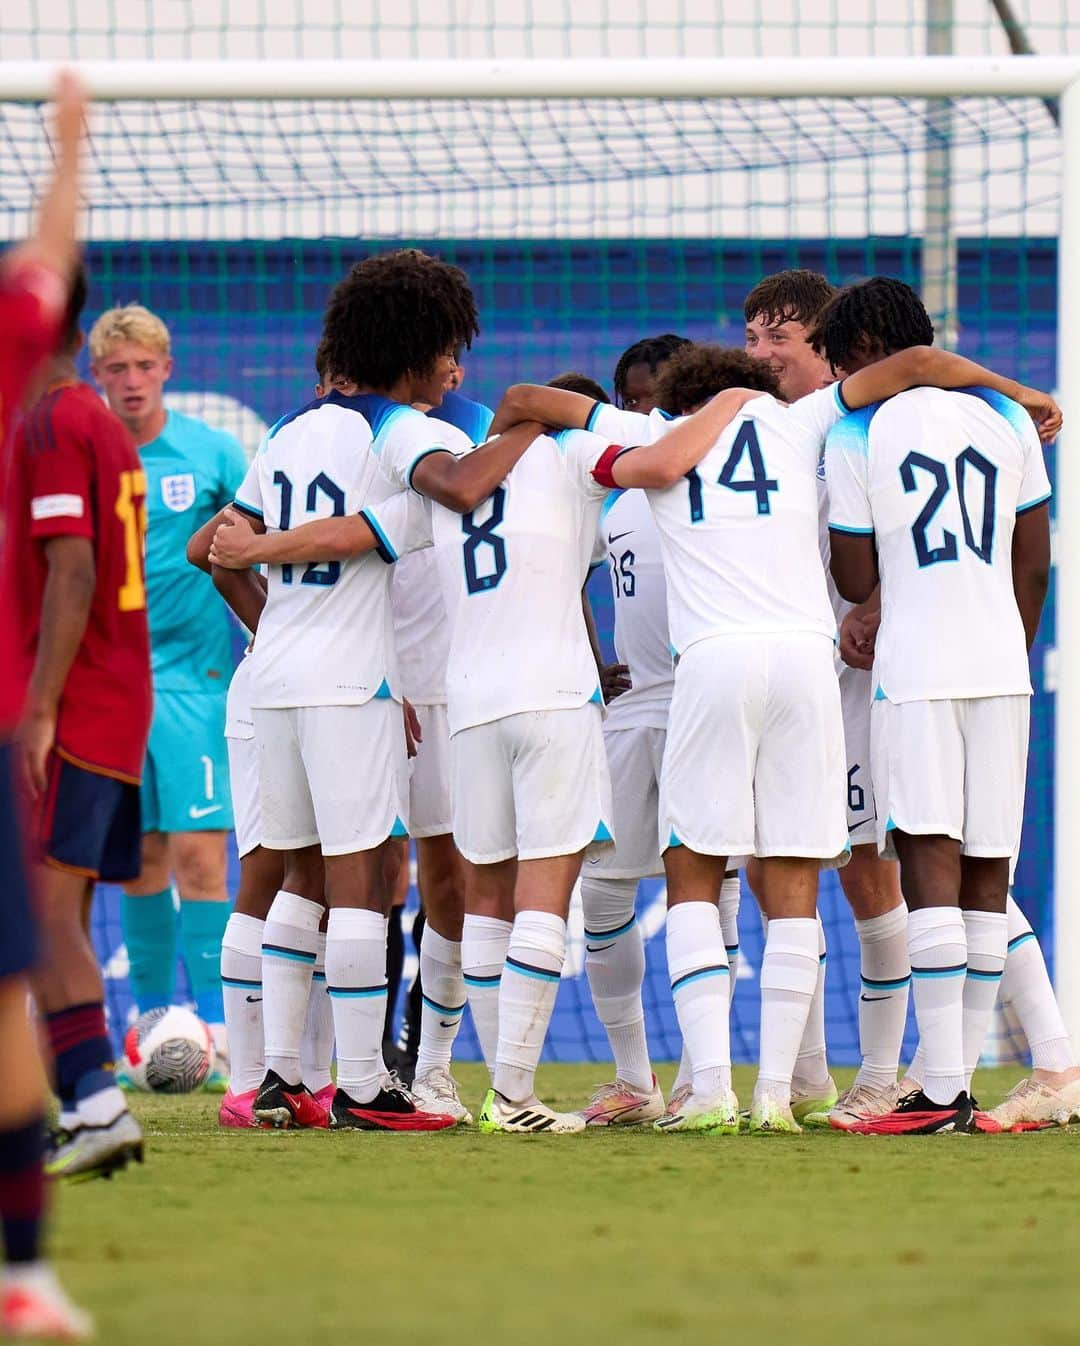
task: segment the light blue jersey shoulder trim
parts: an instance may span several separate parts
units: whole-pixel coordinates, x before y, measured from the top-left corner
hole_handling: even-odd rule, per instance
[[[845,414],[830,430],[826,442],[828,448],[857,452],[867,455],[869,448],[869,432],[872,419],[884,403],[878,402]],[[842,400],[837,392],[838,401]]]
[[[837,524],[830,522],[828,525],[829,531],[848,535],[859,536],[873,536],[875,531],[873,528],[861,528]]]
[[[1018,517],[1037,508],[1049,502],[1052,497],[1052,492],[1048,492],[1038,498],[1024,504],[1017,506],[1016,513]]]
[[[1017,433],[1023,435],[1030,433],[1033,423],[1027,412],[1019,403],[995,390],[981,386],[967,386],[954,391],[978,398],[1004,418]]]
[[[621,497],[625,492],[621,489],[614,489],[604,499],[601,506],[600,518],[601,522],[605,519],[614,505]]]

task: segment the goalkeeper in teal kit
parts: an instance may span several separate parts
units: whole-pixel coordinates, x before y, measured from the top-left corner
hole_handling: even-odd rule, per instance
[[[219,1057],[213,1080],[224,1079],[225,1045],[219,967],[221,939],[229,912],[226,884],[226,834],[233,824],[224,733],[226,691],[233,668],[231,620],[207,576],[185,562],[187,538],[233,498],[248,466],[241,446],[232,436],[163,407],[163,388],[172,368],[168,330],[160,319],[141,306],[133,305],[105,312],[90,331],[92,371],[112,408],[132,433],[147,475],[147,593],[152,655],[154,710],[142,787],[143,844],[141,876],[124,890],[123,921],[132,989],[140,1012],[173,1002],[178,943],[199,1014],[212,1028]],[[181,900],[178,920],[172,893],[173,878]]]

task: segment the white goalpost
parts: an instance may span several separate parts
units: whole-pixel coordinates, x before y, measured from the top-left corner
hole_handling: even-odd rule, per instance
[[[979,98],[1057,100],[1060,107],[1061,165],[1058,261],[1057,386],[1065,414],[1065,428],[1057,455],[1056,494],[1056,716],[1055,745],[1054,962],[1057,993],[1074,1042],[1080,1046],[1080,818],[1074,817],[1080,802],[1080,461],[1080,341],[1071,340],[1072,323],[1080,318],[1080,59],[1015,56],[996,58],[929,57],[896,59],[624,60],[135,61],[87,62],[78,66],[95,98],[107,103],[177,101],[249,102],[414,100],[419,103],[606,99],[633,105],[635,100],[950,99]],[[48,97],[57,67],[39,62],[0,62],[0,102],[41,102]]]

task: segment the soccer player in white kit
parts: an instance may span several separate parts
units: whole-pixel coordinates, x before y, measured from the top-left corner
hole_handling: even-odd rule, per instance
[[[903,903],[896,863],[877,856],[874,825],[875,809],[870,763],[870,706],[873,689],[869,669],[850,665],[837,657],[845,738],[850,859],[838,876],[853,915],[859,943],[861,984],[858,1006],[860,1068],[851,1086],[839,1098],[827,1067],[824,1014],[825,945],[822,933],[819,978],[799,1053],[792,1089],[792,1114],[805,1125],[845,1125],[859,1117],[890,1112],[898,1098],[897,1074],[906,1020],[910,978],[906,937],[907,912]],[[789,404],[833,382],[833,373],[809,339],[816,316],[836,292],[824,276],[808,270],[786,270],[766,277],[751,290],[744,303],[745,349],[753,358],[766,360],[778,377],[782,395]],[[828,572],[829,546],[827,496],[821,467],[819,537],[833,611],[839,626],[853,607],[840,596]],[[751,865],[750,879],[758,878]]]
[[[833,574],[842,593],[855,603],[867,599],[880,579],[882,616],[875,649],[872,736],[879,850],[900,858],[916,1012],[924,1057],[921,1089],[905,1095],[891,1113],[855,1123],[854,1130],[880,1135],[1000,1128],[973,1111],[969,1091],[1006,961],[1008,872],[1022,826],[1031,686],[1027,655],[1038,626],[1049,577],[1049,486],[1039,436],[1029,415],[1014,401],[978,386],[951,393],[919,388],[847,418],[831,432],[826,450]],[[900,282],[877,277],[843,292],[822,313],[816,338],[834,369],[859,369],[893,349],[927,342],[933,330],[918,297]]]
[[[449,621],[433,552],[429,547],[403,558],[394,569],[391,598],[404,693],[416,711],[422,736],[410,779],[410,834],[416,843],[417,884],[424,907],[424,925],[419,945],[421,998],[418,1053],[412,1091],[426,1109],[450,1113],[465,1125],[473,1121],[450,1072],[452,1052],[467,1000],[462,963],[462,928],[465,898],[464,864],[453,840],[450,749],[446,679],[450,645]],[[452,390],[427,414],[439,443],[458,456],[485,439],[492,411]]]
[[[431,510],[431,535],[452,626],[447,680],[455,841],[468,863],[468,915],[486,912],[508,927],[507,948],[498,966],[497,1019],[476,1019],[494,1078],[479,1121],[485,1131],[568,1133],[586,1125],[578,1114],[559,1114],[535,1098],[533,1080],[563,967],[569,896],[587,846],[610,841],[610,788],[600,732],[601,696],[580,602],[600,505],[610,486],[602,467],[612,452],[598,437],[575,431],[553,440],[529,426],[529,450],[482,506],[460,513],[438,505]],[[278,556],[348,555],[364,532],[360,520],[299,528],[280,541]],[[383,510],[374,506],[367,515],[378,532]],[[467,462],[494,447],[490,444],[458,461]]]
[[[616,657],[628,668],[632,686],[610,702],[603,732],[612,780],[615,845],[588,856],[582,871],[581,893],[585,927],[585,968],[597,1014],[606,1031],[615,1062],[615,1080],[599,1085],[583,1112],[588,1125],[632,1125],[659,1119],[665,1105],[651,1068],[641,994],[646,955],[634,908],[640,879],[664,873],[655,827],[661,765],[674,678],[669,636],[665,584],[659,534],[643,491],[613,491],[602,505],[596,555],[609,571],[614,603]],[[636,342],[619,358],[614,375],[615,395],[623,407],[646,415],[656,407],[656,376],[666,359],[690,342],[672,333]],[[734,911],[738,904],[736,876]]]
[[[784,720],[768,722],[775,771],[792,762],[819,771],[813,790],[801,778],[796,786],[813,796],[810,806],[792,805],[787,783],[773,782],[748,803],[749,789],[737,800],[722,797],[732,779],[725,736],[718,752],[699,730],[709,708],[695,705],[694,732],[682,727],[688,750],[672,753],[676,727],[691,694],[677,711],[680,663],[664,770],[666,776],[680,758],[679,779],[688,796],[683,805],[700,837],[690,841],[672,825],[681,846],[670,846],[671,803],[661,805],[660,842],[665,849],[670,907],[687,906],[686,915],[669,914],[668,951],[677,1009],[694,1068],[694,1092],[677,1115],[657,1124],[663,1129],[729,1131],[735,1128],[735,1100],[731,1094],[726,991],[716,987],[727,971],[715,904],[724,865],[724,846],[728,854],[788,850],[790,855],[773,855],[766,876],[766,905],[775,900],[762,975],[762,1068],[752,1116],[755,1131],[798,1130],[785,1097],[817,976],[817,925],[814,913],[818,867],[835,838],[818,839],[808,853],[783,844],[785,829],[826,831],[833,808],[843,817],[844,790],[833,795],[820,783],[837,765],[822,746],[822,761],[807,766],[804,749],[784,743]],[[689,493],[690,520],[670,519],[673,533],[687,544],[668,548],[663,518],[654,508],[664,541],[673,645],[680,650],[708,643],[687,638],[703,621],[705,631],[719,597],[735,589],[734,610],[739,615],[740,595],[751,594],[749,621],[778,622],[777,635],[819,636],[834,632],[817,541],[817,466],[826,433],[850,404],[862,404],[930,379],[959,385],[981,376],[1005,387],[1014,386],[956,355],[922,350],[903,352],[839,386],[818,391],[795,406],[786,420],[770,412],[769,429],[785,435],[783,460],[791,480],[776,545],[765,547],[758,568],[741,559],[736,570],[723,568],[717,546],[694,542],[712,530],[701,530],[705,472],[664,492],[670,498]],[[548,389],[518,386],[509,393],[516,410],[553,422],[594,425],[607,438],[646,441],[658,436],[671,458],[638,478],[627,471],[636,454],[616,460],[612,475],[619,484],[661,485],[681,482],[683,453],[705,455],[729,420],[719,484],[720,520],[732,528],[732,556],[742,557],[738,515],[724,516],[722,507],[753,493],[759,514],[749,514],[760,531],[777,479],[760,444],[752,451],[749,431],[741,441],[737,406],[752,395],[734,390],[677,427],[662,415],[635,416]],[[834,670],[830,682],[814,683],[812,671],[804,671],[798,687],[818,685],[821,736],[839,753],[843,780],[843,730],[826,707],[832,695],[839,703]],[[715,353],[704,351],[705,369],[678,372],[688,395],[704,398],[724,381],[708,364]],[[745,846],[713,835],[721,821],[756,829],[753,806],[765,802],[765,832]],[[781,683],[776,696],[792,696],[798,714],[807,714],[801,689]],[[697,361],[700,351],[676,355],[660,377],[663,384],[683,360]],[[728,673],[721,667],[701,695],[716,698]],[[681,598],[677,598],[673,566],[686,565],[689,580]],[[758,383],[766,373],[755,363],[749,378]],[[720,722],[732,712],[726,701],[717,711]],[[813,523],[814,551],[807,548],[808,524]],[[677,604],[686,612],[680,641]],[[832,857],[846,848],[846,827]],[[770,573],[775,566],[785,566],[783,580]],[[799,744],[819,741],[805,732]],[[709,817],[695,820],[695,807]],[[812,845],[804,835],[796,845]],[[813,490],[812,512],[806,491]]]
[[[454,1122],[448,1115],[424,1113],[386,1074],[380,1050],[385,1001],[386,920],[381,845],[388,836],[407,832],[406,761],[388,597],[389,573],[377,555],[300,567],[273,564],[252,659],[252,701],[259,754],[263,844],[275,849],[321,848],[326,870],[328,985],[334,1009],[339,1073],[330,1124],[361,1129],[437,1129]],[[283,419],[269,432],[238,496],[238,505],[273,532],[285,532],[301,517],[344,517],[396,493],[378,464],[381,454],[421,457],[439,447],[429,421],[407,404],[440,400],[457,348],[476,331],[475,309],[462,273],[418,252],[405,251],[362,262],[335,288],[324,323],[333,371],[361,388],[356,398],[333,394]],[[320,911],[291,894],[280,894],[274,907],[293,899],[263,946],[265,995],[271,967],[282,966],[298,1044],[314,961]],[[259,1121],[289,1125],[297,1120],[296,1097],[303,1098],[293,1041],[284,1052],[267,1052],[267,1076],[253,1110]],[[387,511],[376,535],[383,561],[408,550],[411,510]],[[498,481],[506,470],[505,453],[480,457],[472,474]]]

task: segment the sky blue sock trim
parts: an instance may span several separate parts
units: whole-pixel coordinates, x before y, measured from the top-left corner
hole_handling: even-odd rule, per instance
[[[459,1016],[464,1012],[465,1004],[455,1007],[444,1006],[430,998],[426,994],[422,994],[422,1001],[424,1005],[433,1011],[441,1015],[448,1016]]]
[[[584,934],[586,939],[609,939],[618,937],[634,928],[637,922],[636,914],[622,925],[610,930],[599,931],[586,928]]]
[[[558,983],[561,979],[561,973],[526,964],[507,955],[505,969],[526,977],[551,983]]]
[[[705,978],[730,975],[730,967],[717,965],[686,974],[674,980],[671,984],[671,989],[673,994],[684,987],[692,983]]]
[[[490,988],[498,985],[501,981],[501,973],[489,976],[479,976],[463,973],[463,979],[467,986],[472,986],[478,988]]]

